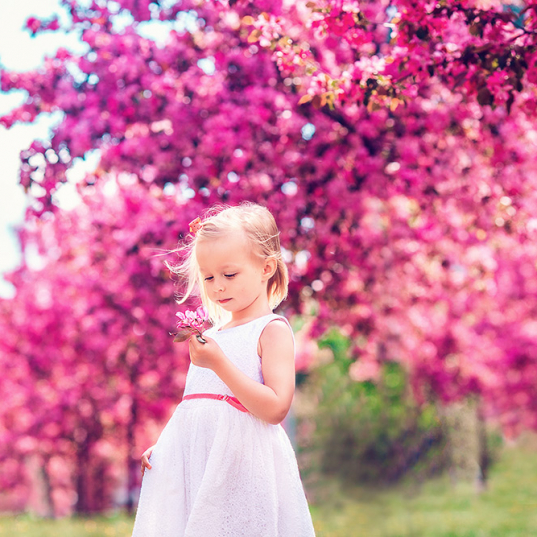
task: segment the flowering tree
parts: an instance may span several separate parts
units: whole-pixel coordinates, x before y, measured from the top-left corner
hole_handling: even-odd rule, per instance
[[[178,233],[172,216],[178,205],[162,194],[152,195],[138,185],[125,186],[125,176],[116,183],[110,180],[105,195],[100,185],[93,195],[86,194],[83,205],[71,213],[57,213],[48,220],[37,221],[20,235],[24,245],[31,244],[38,248],[44,267],[38,271],[22,268],[10,276],[17,290],[16,300],[11,301],[3,319],[8,327],[0,345],[0,353],[5,373],[3,391],[7,400],[1,411],[3,459],[12,472],[2,474],[4,479],[13,479],[30,456],[39,457],[49,489],[52,512],[59,514],[70,512],[73,497],[67,464],[73,476],[77,513],[98,512],[108,507],[119,477],[127,476],[130,505],[137,492],[139,454],[151,440],[143,423],[165,418],[172,403],[179,400],[184,383],[188,358],[185,349],[174,344],[168,332],[174,328],[174,286],[164,267],[158,246],[162,240],[173,242]],[[162,219],[170,215],[169,236],[161,235]],[[122,472],[123,460],[127,460],[127,472]],[[60,459],[65,470],[58,471]],[[19,488],[26,482],[21,478]]]
[[[22,243],[38,245],[47,267],[38,273],[24,267],[12,276],[18,295],[4,310],[19,312],[2,323],[11,329],[1,348],[6,364],[25,358],[2,382],[17,395],[16,404],[1,411],[4,425],[24,406],[37,409],[36,418],[1,430],[20,453],[97,453],[101,441],[131,446],[140,415],[166,409],[177,396],[183,379],[169,376],[174,363],[184,372],[183,355],[175,355],[165,333],[173,331],[172,290],[159,258],[149,260],[147,247],[172,248],[189,221],[215,202],[237,203],[248,198],[267,205],[278,219],[291,270],[290,311],[306,312],[314,301],[316,312],[313,337],[335,324],[353,339],[356,359],[350,373],[357,381],[376,377],[379,360],[397,360],[408,366],[416,393],[449,401],[475,392],[482,395],[485,410],[511,432],[537,425],[534,405],[536,380],[535,273],[535,155],[537,132],[530,114],[534,108],[534,3],[502,9],[498,2],[443,1],[439,3],[342,1],[308,2],[150,2],[146,0],[82,4],[64,1],[88,51],[78,57],[62,49],[34,73],[2,72],[1,89],[26,89],[27,102],[0,120],[8,128],[16,121],[32,122],[39,113],[61,110],[64,114],[49,142],[35,142],[21,156],[21,182],[33,199]],[[77,185],[83,203],[71,213],[59,210],[57,200],[75,160],[98,149],[100,166]],[[141,35],[141,22],[153,19],[173,27],[164,47]],[[52,415],[57,415],[49,444],[32,441]],[[58,21],[27,21],[30,32],[59,31]],[[118,30],[118,15],[129,12],[135,22]],[[79,511],[87,510],[82,488],[78,491]],[[121,441],[109,434],[113,426],[122,432]],[[70,415],[75,400],[83,406]]]
[[[374,107],[387,106],[392,109],[416,97],[432,79],[438,79],[452,89],[476,98],[481,105],[504,105],[510,109],[518,93],[522,93],[523,106],[530,112],[534,113],[536,103],[533,89],[536,81],[536,66],[537,4],[533,1],[526,2],[491,0],[447,0],[440,2],[421,2],[402,0],[384,0],[379,2],[314,0],[299,4],[284,14],[278,9],[270,13],[263,12],[256,17],[248,16],[242,20],[253,29],[248,39],[274,51],[273,57],[283,75],[309,77],[307,93],[302,97],[302,102],[312,101],[317,106],[357,103]],[[304,26],[310,31],[304,36]]]

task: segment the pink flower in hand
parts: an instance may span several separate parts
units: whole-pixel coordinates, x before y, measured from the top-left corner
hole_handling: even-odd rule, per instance
[[[202,343],[206,342],[202,335],[204,326],[208,319],[208,313],[205,307],[201,306],[194,311],[188,310],[185,312],[177,312],[176,315],[179,319],[177,323],[178,332],[174,333],[174,342],[182,342],[188,340],[193,334]]]

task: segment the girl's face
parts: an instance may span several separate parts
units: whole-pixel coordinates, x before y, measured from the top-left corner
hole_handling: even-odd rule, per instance
[[[270,313],[267,291],[267,282],[273,274],[275,269],[275,262],[271,260],[265,260],[254,254],[252,246],[244,234],[238,232],[237,234],[229,235],[213,240],[203,240],[196,244],[195,253],[208,298],[232,314],[233,319],[237,319]]]

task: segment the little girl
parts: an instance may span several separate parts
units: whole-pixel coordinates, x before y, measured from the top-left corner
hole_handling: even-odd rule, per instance
[[[186,263],[172,270],[187,276],[188,284],[182,303],[198,287],[213,324],[200,340],[191,336],[189,343],[191,361],[183,398],[155,444],[142,455],[143,480],[133,537],[311,537],[314,532],[293,449],[281,423],[290,408],[295,386],[294,341],[288,320],[271,312],[287,296],[288,276],[281,252],[278,230],[270,211],[253,203],[223,209],[202,221],[198,219],[191,224],[192,240],[187,247]]]

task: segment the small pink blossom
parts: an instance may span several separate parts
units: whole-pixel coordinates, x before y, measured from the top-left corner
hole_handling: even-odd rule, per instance
[[[204,326],[208,319],[208,313],[205,307],[201,306],[194,311],[190,310],[183,312],[177,312],[176,315],[179,319],[177,323],[178,332],[174,334],[174,342],[182,342],[188,339],[193,335],[195,335],[202,340],[202,335]]]

